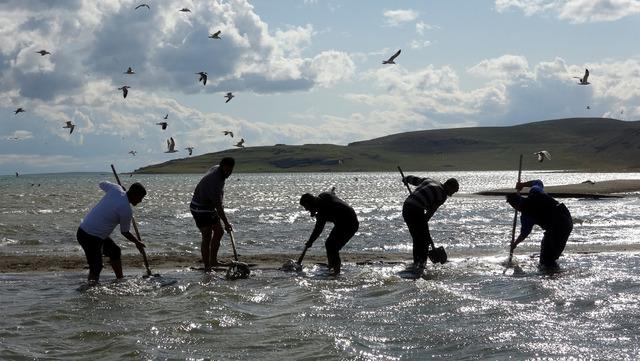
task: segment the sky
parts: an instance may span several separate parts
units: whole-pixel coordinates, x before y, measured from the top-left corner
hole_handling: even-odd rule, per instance
[[[109,171],[112,162],[122,171],[187,156],[186,147],[193,147],[193,156],[228,149],[243,137],[247,146],[320,143],[343,144],[412,130],[481,126],[501,126],[568,117],[608,117],[630,121],[640,118],[640,49],[636,44],[640,23],[640,0],[476,0],[472,1],[280,0],[231,0],[219,1],[171,0],[0,0],[0,174],[88,171]],[[169,136],[175,138],[177,153],[165,153]],[[577,84],[587,67],[590,73],[587,86]],[[381,64],[399,49],[395,64]],[[198,72],[208,72],[207,84],[198,81]],[[68,120],[76,125],[72,134],[63,127]],[[167,115],[167,130],[155,125]],[[129,85],[126,99],[118,88]],[[233,130],[235,137],[224,136],[222,130]],[[225,104],[227,91],[236,96]],[[208,38],[220,29],[220,39]],[[135,74],[123,74],[131,66]],[[41,57],[39,50],[51,52]]]

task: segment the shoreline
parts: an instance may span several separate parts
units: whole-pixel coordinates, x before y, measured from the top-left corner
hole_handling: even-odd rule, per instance
[[[69,256],[57,254],[51,255],[27,255],[5,254],[0,253],[0,274],[5,273],[55,272],[66,271],[86,271],[88,267],[83,253],[77,253]],[[381,252],[341,252],[342,263],[354,263],[358,264],[381,263],[391,264],[398,263],[409,263],[413,260],[411,253],[387,253]],[[182,253],[168,254],[148,255],[151,269],[181,269],[202,267],[199,255]],[[640,244],[633,243],[625,244],[576,244],[568,244],[563,254],[568,255],[582,255],[604,253],[640,253]],[[239,255],[239,261],[247,263],[254,269],[278,269],[287,261],[291,259],[295,260],[299,257],[298,253]],[[508,244],[504,248],[477,250],[460,250],[452,249],[444,245],[450,259],[455,260],[477,257],[508,257]],[[140,254],[122,254],[123,269],[145,269]],[[515,256],[537,254],[540,246],[535,242],[517,248]],[[307,254],[304,259],[303,264],[326,263],[326,254],[322,253]],[[233,260],[232,254],[221,254],[218,261],[227,264]],[[108,258],[103,258],[104,267],[103,272],[110,272],[109,262]]]

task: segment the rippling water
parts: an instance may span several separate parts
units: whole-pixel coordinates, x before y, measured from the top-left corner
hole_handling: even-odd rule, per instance
[[[541,234],[537,229],[528,245],[518,250],[518,267],[504,272],[504,261],[513,213],[501,198],[478,197],[471,193],[481,190],[512,185],[516,172],[455,172],[432,174],[437,180],[452,176],[459,178],[462,191],[443,206],[432,222],[434,241],[447,247],[451,262],[428,269],[424,278],[412,282],[396,275],[405,266],[398,264],[345,265],[341,278],[326,280],[318,266],[308,265],[301,276],[274,270],[255,270],[248,280],[226,281],[221,273],[204,277],[200,272],[177,269],[161,269],[162,279],[176,282],[164,287],[154,279],[138,278],[139,270],[126,270],[131,275],[123,282],[111,284],[112,274],[105,268],[103,285],[81,292],[77,290],[86,276],[86,271],[52,273],[0,274],[0,359],[134,359],[357,359],[361,360],[442,358],[449,359],[640,359],[640,253],[621,250],[640,241],[640,200],[638,195],[612,200],[565,200],[577,222],[558,273],[542,274],[529,254],[536,252]],[[335,185],[337,194],[355,207],[361,222],[360,231],[344,250],[351,252],[409,253],[412,245],[399,213],[406,192],[395,173],[357,173],[349,174],[233,174],[226,186],[226,204],[236,230],[241,254],[297,253],[313,228],[312,220],[297,203],[301,193],[325,191]],[[96,183],[111,176],[107,173],[9,177],[0,177],[0,254],[83,254],[74,238],[80,220],[101,195]],[[123,182],[141,181],[150,193],[135,211],[150,254],[193,253],[197,258],[199,235],[188,212],[189,198],[200,176],[196,175],[135,176]],[[542,178],[547,185],[590,180],[640,178],[640,174],[525,173],[523,178]],[[594,254],[570,251],[584,245],[600,250]],[[322,254],[321,242],[312,251]],[[118,235],[117,243],[127,245]],[[124,252],[136,253],[130,246]]]

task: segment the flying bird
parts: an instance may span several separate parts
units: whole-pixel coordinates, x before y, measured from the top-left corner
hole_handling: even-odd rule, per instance
[[[537,160],[540,162],[542,162],[546,159],[551,160],[551,156],[549,152],[545,150],[543,150],[538,152],[532,153],[537,156]]]
[[[65,129],[69,129],[70,133],[68,134],[72,134],[74,129],[76,125],[74,123],[73,125],[71,121],[66,121],[66,125],[62,127]]]
[[[15,172],[16,177],[19,177],[19,173],[17,172]]]
[[[228,135],[233,138],[234,135],[232,131],[224,130],[223,132],[225,136]]]
[[[18,108],[14,111],[15,116],[16,115],[19,113],[24,112],[26,111],[22,108],[20,107]]]
[[[120,88],[118,88],[118,90],[122,90],[123,94],[123,97],[126,98],[128,94],[128,89],[131,87],[126,85]]]
[[[42,56],[48,55],[51,54],[51,53],[45,50],[41,50],[35,53],[39,53]]]
[[[168,150],[164,153],[173,153],[178,151],[176,150],[175,149],[175,142],[173,138],[171,136],[170,139],[167,140],[167,144]]]
[[[235,97],[232,93],[233,92],[226,92],[228,93],[224,96],[227,100],[226,99],[225,103],[228,103],[231,99]]]
[[[209,34],[209,38],[216,39],[222,39],[220,38],[221,30],[218,30],[218,31],[210,35]]]
[[[136,10],[142,7],[145,7],[150,10],[150,6],[148,4],[144,3],[141,4],[135,7],[135,11]]]
[[[182,12],[191,12],[191,10],[187,8],[183,8],[178,11]]]
[[[158,122],[160,123],[156,123],[156,125],[160,125],[163,131],[164,130],[167,128],[168,124],[167,122]]]
[[[187,147],[184,149],[188,150],[188,151],[189,154],[187,155],[191,156],[192,154],[192,152],[194,148],[192,147]]]
[[[205,85],[206,85],[208,75],[207,72],[199,72],[194,74],[199,75],[200,75],[199,82],[202,81],[204,86]]]
[[[589,70],[587,69],[585,69],[585,72],[583,77],[575,77],[573,78],[579,79],[579,85],[587,85],[591,84],[588,81],[589,74]]]
[[[396,64],[394,60],[400,55],[401,51],[401,49],[400,49],[388,59],[383,61],[382,64]]]
[[[168,119],[168,112],[164,117],[165,120]]]
[[[586,108],[588,110],[590,110],[591,109],[589,105],[587,105]]]
[[[244,146],[244,142],[245,142],[243,138],[241,138],[241,140],[234,145],[237,147],[242,148],[246,147]]]
[[[131,67],[128,67],[128,68],[124,74],[135,74],[135,73]]]
[[[137,152],[138,151],[132,150],[127,153],[133,155],[131,156],[136,156]]]

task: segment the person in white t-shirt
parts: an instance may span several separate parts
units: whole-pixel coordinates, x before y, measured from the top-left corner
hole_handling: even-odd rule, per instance
[[[130,228],[133,215],[131,206],[140,203],[146,194],[145,188],[139,183],[133,183],[127,192],[119,185],[105,181],[100,183],[99,187],[106,193],[103,197],[85,217],[82,221],[77,232],[77,240],[84,250],[90,269],[88,277],[89,282],[98,282],[101,271],[103,267],[102,260],[103,255],[108,256],[117,279],[123,278],[121,259],[121,250],[110,237],[115,227],[120,224],[120,231],[123,236],[135,244],[138,249],[142,250],[145,246],[143,242],[130,233]]]

